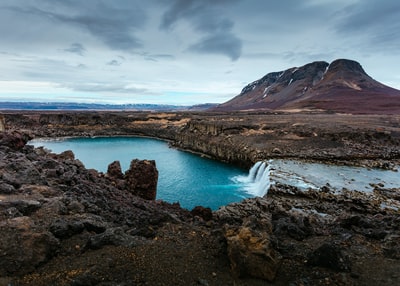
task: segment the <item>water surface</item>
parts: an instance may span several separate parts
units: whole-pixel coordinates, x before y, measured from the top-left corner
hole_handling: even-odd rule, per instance
[[[179,202],[182,207],[190,209],[195,206],[200,205],[214,209],[232,202],[240,201],[244,198],[253,196],[243,184],[236,181],[234,177],[247,175],[246,171],[236,167],[190,153],[177,150],[169,147],[167,143],[163,141],[149,138],[135,137],[98,137],[94,138],[74,138],[51,140],[34,140],[29,143],[35,146],[43,146],[55,153],[60,153],[66,150],[72,150],[77,158],[88,168],[92,168],[105,173],[109,164],[116,160],[120,161],[123,172],[128,169],[132,159],[140,159],[155,160],[159,175],[157,198],[170,202]]]
[[[374,190],[374,185],[379,184],[386,188],[400,188],[400,173],[396,171],[371,168],[334,165],[304,162],[292,160],[274,160],[270,162],[271,171],[270,176],[271,180],[299,187],[301,189],[305,189],[312,188],[316,189],[326,185],[330,186],[334,190],[340,191],[344,188],[350,190],[354,190],[366,192],[370,192]]]
[[[34,140],[29,143],[35,146],[43,146],[56,153],[60,153],[66,150],[72,150],[76,158],[82,161],[87,168],[92,168],[105,173],[109,164],[116,160],[120,160],[123,171],[127,170],[132,159],[142,159],[155,160],[159,175],[157,194],[157,198],[170,202],[179,202],[182,207],[190,209],[198,205],[217,209],[221,206],[240,201],[245,198],[257,196],[264,196],[268,191],[270,185],[276,182],[294,186],[304,190],[309,188],[318,189],[326,185],[339,192],[344,188],[348,189],[368,192],[373,191],[375,183],[388,188],[400,188],[400,172],[356,167],[330,165],[319,163],[313,163],[291,160],[273,160],[258,162],[248,172],[230,165],[209,159],[190,153],[170,148],[166,142],[155,139],[136,137],[97,137],[95,138],[78,138],[51,140]]]

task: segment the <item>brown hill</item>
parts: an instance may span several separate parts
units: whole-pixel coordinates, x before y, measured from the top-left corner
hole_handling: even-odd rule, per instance
[[[288,111],[319,110],[348,113],[383,114],[400,114],[400,91],[377,82],[366,73],[358,62],[344,59],[339,59],[330,63],[319,61],[308,64],[298,68],[291,68],[285,71],[269,73],[264,77],[249,84],[243,88],[240,94],[227,102],[221,104],[213,109],[218,111],[253,110],[281,110]]]

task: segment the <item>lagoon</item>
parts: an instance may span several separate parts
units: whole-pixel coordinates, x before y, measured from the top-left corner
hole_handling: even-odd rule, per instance
[[[120,161],[123,172],[127,170],[132,159],[140,159],[155,160],[159,175],[157,191],[157,198],[171,203],[179,202],[182,207],[190,209],[198,205],[209,207],[214,210],[224,205],[254,196],[244,184],[239,182],[235,178],[247,175],[247,171],[233,166],[169,147],[167,142],[155,139],[139,137],[97,137],[93,138],[78,138],[38,139],[30,141],[30,144],[36,147],[42,146],[57,154],[67,150],[72,150],[77,158],[88,168],[92,168],[105,173],[109,164],[116,160]]]
[[[272,160],[256,163],[248,172],[240,168],[169,147],[167,142],[156,139],[137,137],[96,137],[94,138],[77,138],[41,139],[33,140],[29,142],[36,147],[42,146],[56,153],[60,153],[67,150],[72,150],[77,158],[88,168],[92,168],[105,173],[109,164],[116,160],[120,161],[123,171],[127,170],[132,159],[140,159],[155,160],[159,175],[157,191],[157,198],[171,203],[179,202],[182,207],[190,209],[198,205],[209,207],[214,210],[233,202],[238,202],[246,198],[257,196],[264,196],[268,191],[270,185],[277,182],[294,186],[305,191],[309,188],[316,189],[327,186],[335,191],[341,191],[345,189],[367,192],[372,192],[376,183],[385,188],[396,189],[400,187],[400,172],[358,167],[339,166],[290,160]]]

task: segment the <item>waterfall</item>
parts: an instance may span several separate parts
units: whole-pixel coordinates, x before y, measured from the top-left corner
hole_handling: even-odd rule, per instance
[[[248,180],[250,181],[254,181],[257,175],[257,172],[260,167],[260,165],[264,162],[260,161],[258,162],[256,162],[254,166],[249,170]]]
[[[256,162],[250,170],[248,176],[239,176],[235,179],[244,185],[244,190],[248,193],[255,196],[261,197],[267,194],[271,184],[270,177],[270,163],[272,162],[271,160],[268,162],[262,161]]]

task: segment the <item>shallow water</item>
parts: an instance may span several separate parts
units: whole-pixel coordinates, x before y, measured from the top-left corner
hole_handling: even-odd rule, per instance
[[[326,185],[335,190],[340,191],[344,188],[351,190],[370,192],[374,189],[373,184],[380,184],[387,188],[400,188],[400,173],[396,171],[358,167],[332,165],[317,163],[308,163],[291,160],[274,160],[270,162],[271,173],[270,171],[270,177],[272,181],[283,183],[299,187],[300,189],[319,188]]]

